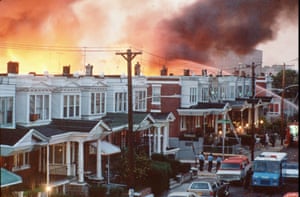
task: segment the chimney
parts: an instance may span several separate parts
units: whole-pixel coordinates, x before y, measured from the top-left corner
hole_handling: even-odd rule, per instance
[[[206,69],[202,69],[202,76],[207,76],[207,70]]]
[[[7,73],[11,73],[18,74],[19,70],[19,64],[20,63],[16,62],[9,61],[7,64]]]
[[[136,76],[140,76],[140,72],[141,74],[140,69],[141,66],[138,61],[135,65],[134,69],[134,73]]]
[[[66,66],[63,66],[63,76],[67,76],[70,75],[70,65]]]
[[[163,76],[167,76],[168,74],[168,70],[165,66],[165,64],[162,69],[160,71],[160,75]]]
[[[184,76],[190,76],[190,70],[188,69],[184,69]]]
[[[92,76],[93,74],[93,65],[88,64],[88,65],[85,66],[86,70],[86,76]]]

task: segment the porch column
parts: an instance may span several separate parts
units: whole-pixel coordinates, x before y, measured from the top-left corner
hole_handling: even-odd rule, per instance
[[[161,127],[158,127],[157,134],[157,152],[159,153],[163,152],[161,150]]]
[[[157,150],[157,128],[156,126],[153,132],[153,152],[155,152],[156,154]]]
[[[49,163],[50,157],[49,150],[49,146],[51,145],[47,144],[46,153],[46,184],[48,188],[50,181],[50,171],[49,167],[50,169]]]
[[[79,142],[78,149],[78,182],[84,182],[84,153],[83,148],[84,150],[83,141],[79,141],[78,144]]]
[[[66,142],[66,160],[67,170],[67,174],[68,176],[72,175],[71,172],[71,144],[68,140],[68,142]]]
[[[149,151],[149,158],[151,158],[152,148],[152,139],[151,141],[152,136],[151,129],[148,129],[148,137]]]
[[[164,126],[163,129],[163,153],[165,153],[168,146],[168,126]]]
[[[97,163],[96,176],[97,178],[102,180],[103,179],[102,172],[102,156],[101,152],[102,154],[101,145],[101,141],[99,138],[97,141]]]
[[[214,124],[215,129],[215,133],[218,137],[218,126],[219,114],[217,115],[215,115],[215,126]]]

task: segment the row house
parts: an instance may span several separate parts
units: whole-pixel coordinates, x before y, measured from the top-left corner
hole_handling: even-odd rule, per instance
[[[73,75],[69,73],[70,68],[65,66],[62,75],[18,75],[18,73],[10,73],[0,76],[0,97],[1,159],[0,163],[2,167],[22,177],[31,177],[22,180],[24,185],[34,187],[41,184],[52,186],[57,190],[71,194],[79,190],[84,193],[87,180],[103,181],[105,177],[105,168],[109,155],[115,155],[128,146],[127,138],[128,122],[128,77],[123,75],[97,76],[92,74],[92,65],[86,65],[86,75]],[[205,135],[219,134],[220,130],[225,134],[229,128],[236,132],[236,125],[244,125],[251,122],[249,96],[251,96],[251,81],[250,77],[232,76],[210,76],[205,72],[200,76],[192,76],[186,69],[183,76],[168,75],[165,66],[159,76],[142,76],[137,72],[132,79],[134,140],[139,149],[148,152],[149,156],[153,153],[160,153],[173,156],[179,159],[184,159],[183,155],[193,157],[195,153],[202,150],[203,139]],[[196,144],[191,143],[195,148],[187,154],[182,154],[186,149],[190,150],[190,139],[197,139]],[[264,105],[261,99],[256,99],[256,106]],[[37,176],[30,176],[34,171]],[[259,118],[256,112],[255,121]]]
[[[182,76],[167,75],[167,70],[164,66],[160,76],[155,76],[147,77],[148,89],[149,95],[160,97],[157,103],[149,101],[149,110],[163,112],[172,112],[175,116],[176,121],[170,125],[169,145],[172,147],[180,147],[180,150],[176,153],[176,157],[182,159],[192,158],[201,151],[203,151],[204,137],[209,135],[221,137],[229,132],[233,132],[238,140],[237,133],[244,133],[248,128],[252,121],[251,117],[252,103],[250,99],[252,95],[252,78],[244,76],[232,75],[208,75],[207,71],[203,70],[201,75],[191,75],[189,70],[185,70]],[[255,95],[255,113],[254,120],[256,127],[260,117],[262,117],[261,113],[262,109],[269,105],[271,98],[267,95]],[[269,85],[271,82],[269,78],[263,81]]]
[[[105,180],[105,175],[107,160],[102,158],[119,152],[128,146],[127,135],[128,125],[127,76],[94,76],[89,72],[83,76],[76,76],[64,71],[69,70],[64,67],[63,75],[38,75],[34,74],[22,75],[15,73],[9,73],[1,76],[1,89],[0,94],[1,106],[0,121],[1,133],[1,158],[0,163],[2,168],[22,177],[23,185],[32,188],[43,185],[51,187],[57,191],[70,194],[80,192],[86,196],[87,180],[101,181]],[[135,141],[143,151],[147,151],[150,156],[153,152],[162,153],[166,152],[168,145],[169,123],[175,120],[172,113],[152,113],[146,112],[147,88],[144,77],[140,76],[133,79],[133,95],[135,106],[133,117],[133,125]],[[21,182],[18,180],[7,185]],[[162,139],[157,136],[162,136]]]

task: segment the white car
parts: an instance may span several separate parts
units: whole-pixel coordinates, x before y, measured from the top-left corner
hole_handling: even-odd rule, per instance
[[[198,195],[192,192],[173,192],[167,195],[169,196],[166,197],[200,197]]]
[[[299,164],[296,162],[288,162],[284,164],[282,171],[283,177],[284,177],[288,180],[298,180],[299,174]]]

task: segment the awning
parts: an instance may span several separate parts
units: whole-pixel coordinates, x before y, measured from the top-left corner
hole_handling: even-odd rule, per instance
[[[121,151],[119,147],[110,143],[106,141],[101,141],[101,154],[104,155],[109,155],[114,154],[122,152]],[[93,146],[97,147],[97,143],[93,142],[95,143],[92,143]]]
[[[1,168],[1,188],[4,187],[6,187],[17,184],[22,183],[22,178],[18,175],[3,168]]]

